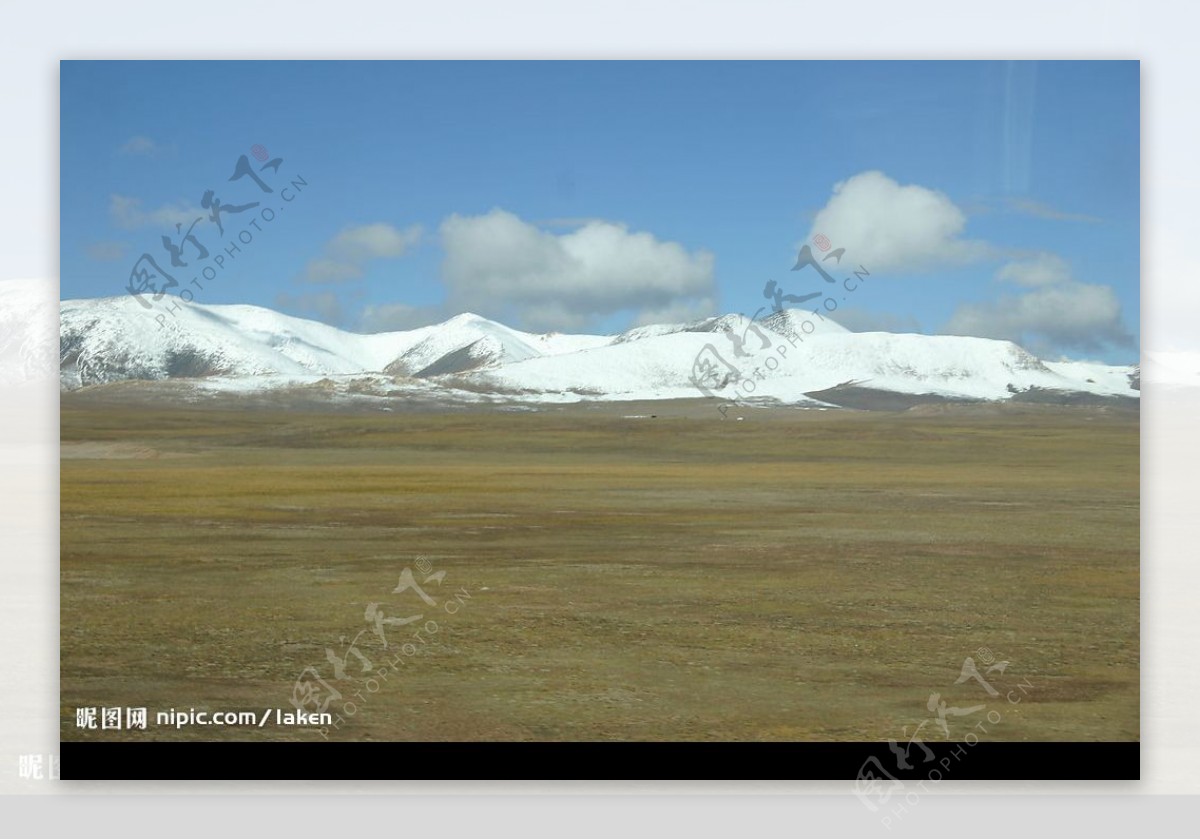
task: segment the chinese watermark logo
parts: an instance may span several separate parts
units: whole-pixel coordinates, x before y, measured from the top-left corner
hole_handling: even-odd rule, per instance
[[[705,344],[694,360],[689,382],[706,397],[727,399],[735,405],[757,389],[757,382],[766,379],[766,374],[779,369],[789,349],[783,343],[772,348],[773,341],[758,325],[759,316],[767,307],[760,307],[740,334],[729,325],[723,331],[736,364],[726,359],[714,343]],[[839,307],[838,298],[819,289],[803,295],[786,294],[775,280],[770,280],[764,285],[763,296],[771,302],[771,311],[776,314],[784,313],[786,304],[800,305],[823,297],[810,313],[819,321],[825,320],[821,312],[832,313]],[[808,244],[802,246],[792,271],[813,268],[826,284],[837,285],[838,281],[821,265],[832,259],[839,266],[846,249],[841,247],[831,251],[832,243],[824,234],[817,234],[812,241],[822,253],[830,251],[819,261]],[[784,336],[791,347],[795,348],[816,330],[816,324],[808,317],[797,325],[798,333],[786,332]],[[852,276],[845,277],[840,289],[849,295],[855,292],[870,272],[861,264]],[[729,403],[722,403],[719,407],[722,417],[726,416]],[[756,346],[748,346],[751,331],[757,339]]]
[[[88,730],[121,730],[123,720],[125,729],[132,730],[138,729],[145,730],[147,725],[147,709],[143,707],[134,708],[108,707],[81,707],[76,709],[76,728]]]
[[[331,724],[337,730],[365,706],[371,696],[379,691],[381,682],[394,675],[405,659],[416,655],[441,628],[436,620],[425,620],[425,613],[404,614],[407,610],[394,614],[382,602],[369,602],[362,615],[367,627],[360,630],[346,646],[346,636],[339,638],[340,649],[326,647],[326,658],[333,675],[332,682],[327,680],[311,665],[303,669],[292,688],[291,703],[301,712],[325,713],[335,701],[341,707]],[[440,602],[423,587],[433,584],[440,588],[446,576],[445,570],[434,571],[427,558],[419,556],[414,563],[422,577],[419,584],[411,568],[405,566],[391,594],[402,595],[411,591],[427,608],[437,608]],[[455,615],[471,596],[464,586],[441,602],[441,608],[448,615]],[[424,621],[403,641],[389,638],[389,632]],[[369,632],[368,641],[374,640],[368,655],[359,646],[359,639]],[[329,736],[327,726],[318,730],[327,741]],[[356,697],[358,702],[348,699],[342,689]]]
[[[201,196],[201,207],[209,213],[195,217],[185,229],[183,221],[176,224],[174,235],[161,235],[162,253],[143,252],[131,268],[126,290],[145,310],[151,310],[173,289],[180,289],[174,295],[184,302],[191,302],[196,297],[191,285],[202,291],[205,287],[199,280],[211,281],[254,240],[254,232],[264,232],[258,221],[270,223],[277,217],[276,209],[264,203],[268,196],[282,200],[279,211],[291,203],[308,183],[302,176],[297,176],[277,191],[263,179],[268,170],[277,177],[284,160],[280,157],[270,158],[264,146],[255,143],[250,152],[262,165],[256,168],[245,154],[238,157],[228,181],[234,182],[246,179],[257,187],[259,200],[237,204],[224,202],[213,189],[206,189]],[[226,221],[257,208],[258,212],[247,218],[246,225],[226,242]],[[160,329],[166,325],[168,314],[177,317],[179,302],[173,302],[154,317]],[[217,243],[209,239],[210,248],[196,231],[203,221],[209,223],[199,228],[202,235],[214,236],[208,225],[215,226]],[[182,286],[176,275],[189,274],[194,275]],[[169,262],[169,272],[159,261]]]
[[[980,742],[979,733],[988,734],[987,724],[998,725],[1003,721],[1003,714],[986,702],[960,706],[947,701],[940,692],[931,692],[925,707],[933,716],[924,719],[914,727],[910,737],[907,724],[902,730],[903,745],[896,739],[887,739],[891,760],[887,764],[878,756],[869,757],[858,770],[854,785],[854,793],[869,811],[881,814],[881,823],[889,829],[920,801],[920,795],[887,768],[891,767],[911,778],[916,775],[920,780],[913,786],[928,794],[932,789],[925,784],[936,785],[951,774],[954,766],[969,755],[969,748]],[[993,701],[1003,693],[995,687],[993,674],[1003,675],[1010,664],[1007,660],[997,661],[989,648],[981,647],[973,655],[965,658],[954,687],[974,682]],[[944,742],[954,740],[951,724],[980,714],[984,715],[963,736],[953,751],[939,759],[921,736],[928,725],[928,733]],[[1002,695],[1009,706],[1019,704],[1034,686],[1027,680],[1022,680]],[[888,806],[894,795],[899,801]]]

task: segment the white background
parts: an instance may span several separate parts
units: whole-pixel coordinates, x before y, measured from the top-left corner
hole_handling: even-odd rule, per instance
[[[103,836],[214,836],[222,830],[282,836],[470,835],[557,836],[572,834],[938,836],[1049,834],[1100,836],[1185,832],[1196,817],[1200,736],[1193,720],[1198,692],[1195,546],[1200,545],[1196,481],[1199,472],[1200,391],[1146,384],[1143,401],[1142,710],[1143,782],[1134,783],[943,784],[887,829],[851,795],[849,783],[592,783],[553,781],[516,784],[413,782],[234,784],[36,782],[17,779],[17,755],[58,752],[58,382],[48,379],[0,388],[0,632],[5,640],[0,698],[0,779],[2,831]],[[58,60],[69,58],[564,58],[1121,58],[1142,60],[1143,142],[1143,351],[1200,349],[1200,284],[1195,251],[1200,150],[1196,99],[1200,5],[1186,2],[849,2],[499,2],[166,2],[22,3],[0,0],[0,161],[0,279],[41,278],[47,301],[58,300]],[[587,774],[586,768],[528,768],[528,773],[554,779]],[[363,801],[312,797],[326,791],[392,795]],[[420,775],[397,746],[396,775]],[[36,326],[57,347],[57,322],[51,317]],[[221,802],[177,797],[220,792]],[[452,790],[478,797],[452,800],[437,796]],[[462,767],[461,776],[486,775],[486,768]]]

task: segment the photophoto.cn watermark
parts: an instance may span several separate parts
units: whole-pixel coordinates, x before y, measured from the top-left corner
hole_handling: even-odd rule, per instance
[[[321,715],[333,714],[327,725],[317,730],[324,739],[329,740],[329,726],[337,730],[361,712],[386,682],[398,674],[405,660],[417,655],[442,628],[437,621],[426,617],[424,612],[415,614],[389,614],[390,607],[380,602],[366,604],[363,616],[367,628],[359,630],[347,645],[345,636],[340,637],[339,644],[346,646],[340,651],[328,646],[324,652],[333,678],[327,681],[315,666],[305,667],[294,684],[290,700],[299,712]],[[392,594],[401,595],[410,592],[429,608],[438,608],[446,615],[452,616],[458,613],[472,597],[464,586],[440,602],[423,588],[432,584],[440,588],[446,576],[445,570],[434,571],[427,557],[418,557],[414,564],[422,577],[419,584],[411,568],[405,567]],[[407,637],[389,638],[389,630],[416,625]],[[367,645],[359,646],[359,639],[368,634]],[[332,712],[328,711],[334,703],[338,704]]]
[[[1004,675],[1010,664],[1007,660],[997,661],[989,648],[981,647],[973,655],[965,658],[954,686],[973,685],[987,694],[987,702],[975,702],[980,699],[947,701],[940,692],[931,692],[925,707],[933,715],[916,724],[910,736],[906,725],[902,731],[902,739],[888,739],[889,757],[871,756],[861,765],[854,782],[854,794],[870,812],[880,814],[880,824],[890,829],[900,822],[920,800],[921,795],[931,793],[944,779],[952,778],[961,761],[970,761],[971,748],[1003,726],[1005,716],[1035,688],[1028,679],[1023,679],[1002,691],[995,686],[993,674]],[[941,743],[954,743],[954,749],[939,759],[926,743],[935,739]],[[892,771],[909,773],[915,770],[919,777],[917,781],[899,779]],[[970,705],[951,705],[961,701]]]
[[[763,297],[771,301],[771,311],[777,314],[786,311],[785,303],[800,306],[820,298],[806,318],[797,325],[798,333],[784,335],[788,345],[774,343],[756,322],[767,307],[759,307],[740,334],[729,325],[722,331],[729,344],[726,350],[734,361],[727,360],[714,343],[707,343],[694,359],[689,381],[703,396],[727,400],[717,407],[724,419],[730,403],[737,405],[757,390],[757,382],[765,380],[768,374],[779,369],[787,354],[789,345],[794,349],[816,330],[816,322],[825,320],[825,315],[836,311],[840,305],[837,290],[820,290],[800,295],[786,294],[775,280],[768,280],[763,291]],[[827,285],[838,286],[838,281],[821,265],[832,259],[839,266],[847,249],[834,247],[824,234],[816,234],[811,241],[824,255],[819,261],[808,243],[802,246],[792,271],[814,268]],[[861,264],[840,282],[841,301],[859,289],[870,272]],[[748,338],[752,331],[758,339],[756,344]]]
[[[146,311],[158,310],[154,316],[160,330],[168,323],[168,316],[177,317],[181,302],[188,303],[206,289],[204,282],[213,282],[255,241],[289,204],[296,200],[309,183],[298,174],[277,190],[265,179],[282,180],[283,157],[271,157],[264,145],[255,144],[250,151],[255,163],[245,154],[238,156],[227,182],[236,182],[244,190],[249,183],[257,186],[256,200],[240,203],[224,202],[212,188],[203,191],[199,204],[208,214],[198,216],[184,229],[184,222],[176,223],[174,235],[161,235],[161,251],[141,253],[132,266],[126,290]],[[171,296],[178,299],[161,303],[173,289]]]

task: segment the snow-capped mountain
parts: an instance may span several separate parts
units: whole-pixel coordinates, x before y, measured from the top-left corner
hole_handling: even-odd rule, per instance
[[[126,380],[182,380],[200,392],[256,391],[333,382],[332,392],[397,397],[405,393],[440,394],[451,400],[509,400],[529,402],[711,398],[813,405],[839,388],[957,400],[1006,400],[1032,394],[1137,397],[1137,367],[1078,362],[1043,362],[1011,342],[969,337],[850,332],[829,318],[789,309],[756,322],[735,313],[690,323],[642,326],[614,336],[525,333],[470,313],[414,330],[362,335],[258,307],[185,304],[161,323],[126,297],[61,302],[60,387],[69,390]]]
[[[381,372],[397,376],[428,376],[440,371],[426,369],[442,365],[452,372],[567,352],[611,340],[606,337],[572,336],[541,336],[520,332],[472,314],[462,314],[440,324],[402,332],[362,335],[255,306],[181,304],[177,313],[160,323],[125,297],[66,301],[61,304],[61,379],[65,389],[130,379],[205,378],[220,380],[242,380],[259,377],[305,379]]]

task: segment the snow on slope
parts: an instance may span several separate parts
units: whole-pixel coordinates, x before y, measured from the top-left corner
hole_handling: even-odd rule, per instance
[[[824,328],[806,336],[786,337],[759,324],[768,346],[764,347],[758,331],[735,329],[735,334],[745,334],[744,357],[737,357],[726,335],[680,331],[645,337],[554,359],[532,359],[470,377],[477,384],[510,391],[628,399],[680,398],[704,395],[690,382],[696,358],[712,362],[723,375],[726,369],[712,354],[714,350],[740,373],[723,388],[709,387],[720,398],[766,398],[789,402],[806,402],[805,394],[851,382],[862,387],[912,394],[930,394],[959,399],[1008,399],[1016,391],[1032,388],[1081,391],[1105,395],[1138,396],[1129,386],[1127,367],[1115,367],[1100,376],[1099,366],[1087,365],[1081,370],[1094,380],[1090,382],[1067,365],[1057,372],[1011,342],[969,337],[852,333],[825,318]],[[791,312],[774,322],[778,328],[797,327],[807,319],[804,313]]]
[[[1048,369],[1065,377],[1074,382],[1081,381],[1085,384],[1094,384],[1102,387],[1112,393],[1122,393],[1131,386],[1131,378],[1136,379],[1140,372],[1140,366],[1113,366],[1095,362],[1075,361],[1048,362],[1043,363]]]
[[[253,307],[181,305],[175,317],[168,316],[162,327],[148,311],[138,308],[129,297],[84,301],[64,301],[61,307],[61,374],[64,388],[132,378],[159,379],[175,376],[252,376],[270,374],[347,373],[362,370],[362,364],[352,357],[363,337],[344,337],[337,329]]]
[[[390,374],[417,375],[450,354],[474,347],[473,361],[477,364],[515,362],[539,356],[541,352],[528,341],[529,336],[470,313],[464,313],[436,326],[420,328],[411,332],[420,335],[419,339],[396,357],[384,368]]]
[[[64,389],[124,379],[191,378],[208,390],[263,390],[339,377],[371,377],[376,384],[391,382],[389,376],[420,377],[422,393],[442,391],[546,401],[695,398],[704,395],[693,383],[698,357],[726,375],[724,384],[705,383],[721,399],[762,399],[793,403],[812,402],[804,395],[848,384],[883,391],[964,399],[1003,400],[1028,389],[1137,397],[1129,376],[1136,368],[1080,362],[1042,362],[1011,342],[965,337],[850,332],[832,320],[794,309],[774,314],[756,323],[737,313],[688,323],[639,327],[615,337],[525,333],[467,312],[438,324],[408,331],[360,335],[257,307],[184,305],[161,329],[153,316],[125,297],[61,303],[61,382]]]
[[[753,328],[766,329],[786,337],[796,337],[823,334],[844,334],[850,331],[831,319],[800,310],[790,309],[775,313],[757,322],[739,313],[711,317],[688,323],[647,325],[631,329],[619,335],[612,343],[624,343],[680,333],[733,333],[742,338],[757,334]]]
[[[408,331],[361,335],[254,306],[183,304],[160,325],[153,315],[126,296],[93,300],[64,301],[61,305],[61,382],[67,388],[132,378],[159,379],[174,377],[291,377],[298,381],[319,377],[383,371],[399,375],[414,375],[448,355],[477,344],[476,366],[506,363],[610,341],[606,336],[540,336],[520,332],[472,314],[459,315],[443,323]]]
[[[803,337],[821,335],[843,335],[852,332],[836,322],[832,318],[797,309],[788,309],[780,312],[773,313],[762,320],[762,324],[768,329],[783,336],[798,339]]]

